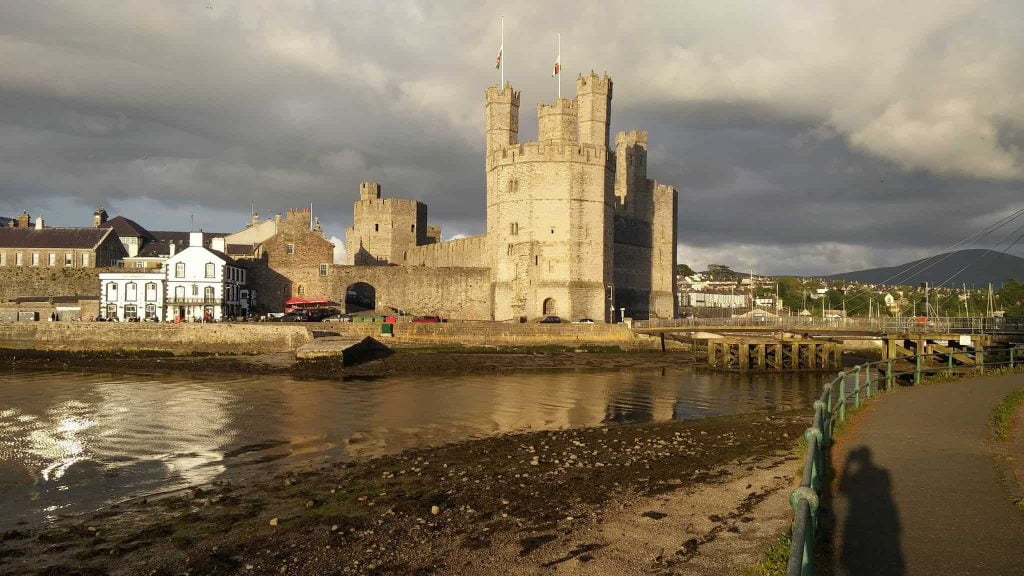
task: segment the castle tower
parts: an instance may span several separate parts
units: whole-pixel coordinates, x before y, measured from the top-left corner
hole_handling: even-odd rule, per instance
[[[568,144],[577,144],[578,118],[576,101],[562,98],[558,98],[553,105],[545,104],[538,104],[537,110],[538,118],[538,141],[543,144],[567,145]]]
[[[592,71],[588,76],[579,75],[577,79],[577,100],[579,122],[578,139],[581,144],[591,144],[605,147],[609,146],[609,132],[613,81],[606,75],[598,76]]]
[[[382,197],[381,186],[375,182],[361,182],[360,187],[360,197],[354,204],[353,225],[346,230],[347,263],[357,265],[375,265],[402,264],[404,256],[409,248],[429,243],[427,236],[427,206],[417,201]]]
[[[620,209],[624,207],[629,214],[645,214],[649,212],[645,197],[648,186],[646,169],[647,161],[648,133],[644,131],[628,131],[618,133],[615,140],[616,156],[616,169],[615,192]]]
[[[485,90],[486,104],[486,153],[489,157],[491,152],[518,143],[518,134],[520,93],[513,90],[510,84],[506,83],[504,87],[490,86]]]

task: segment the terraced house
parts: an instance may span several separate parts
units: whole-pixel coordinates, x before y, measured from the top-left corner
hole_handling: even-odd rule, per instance
[[[117,235],[110,229],[78,227],[46,227],[43,218],[37,218],[33,225],[28,212],[23,212],[10,226],[0,228],[0,267],[71,268],[96,268],[116,266],[127,254]]]

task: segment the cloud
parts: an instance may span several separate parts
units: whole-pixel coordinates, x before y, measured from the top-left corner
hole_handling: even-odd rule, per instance
[[[334,264],[346,264],[346,246],[344,240],[336,236],[332,236],[328,239],[334,246]]]
[[[56,225],[85,225],[96,205],[132,207],[131,216],[152,229],[173,228],[163,216],[195,211],[208,228],[224,229],[246,219],[251,202],[263,214],[314,203],[328,234],[338,234],[349,223],[360,180],[380,181],[387,196],[419,199],[429,205],[431,221],[454,233],[480,233],[485,227],[483,89],[499,80],[493,64],[499,43],[497,14],[505,14],[505,78],[522,92],[520,140],[536,137],[535,104],[555,98],[558,84],[550,76],[556,31],[562,34],[563,95],[572,97],[576,72],[607,71],[615,81],[611,128],[650,130],[649,175],[680,189],[680,239],[693,250],[746,262],[763,245],[760,269],[845,269],[849,264],[944,248],[1021,203],[1024,138],[1024,5],[1006,0],[807,2],[795,1],[727,3],[651,1],[598,7],[541,3],[311,2],[259,3],[234,0],[188,3],[95,1],[87,3],[43,2],[0,4],[0,214],[42,213]]]

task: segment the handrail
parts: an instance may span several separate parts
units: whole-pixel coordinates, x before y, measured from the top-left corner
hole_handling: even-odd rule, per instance
[[[798,330],[818,329],[833,330],[854,330],[884,333],[928,332],[960,332],[981,333],[1024,332],[1024,319],[1016,318],[976,317],[905,317],[898,318],[882,317],[870,318],[866,317],[826,318],[799,316],[755,316],[740,318],[693,318],[636,320],[633,325],[635,329],[678,328],[772,328]]]
[[[794,512],[791,549],[785,576],[814,576],[815,541],[819,526],[818,508],[822,489],[828,469],[829,449],[832,443],[835,419],[845,422],[847,405],[852,401],[854,409],[860,407],[862,392],[866,399],[872,398],[872,383],[878,393],[883,390],[881,368],[885,366],[884,391],[893,391],[894,377],[912,375],[914,384],[920,384],[923,371],[955,373],[951,354],[936,352],[922,354],[919,349],[918,354],[862,364],[840,372],[832,381],[824,386],[820,398],[813,403],[814,413],[811,427],[804,432],[807,449],[800,485],[791,492],[789,500]],[[1007,366],[1011,369],[1024,365],[1024,344],[1000,348],[978,349],[975,354],[976,368],[979,374],[995,366]],[[945,356],[947,360],[944,367],[932,369],[922,365],[923,358]],[[914,370],[896,373],[893,368],[901,361],[913,364]],[[847,380],[852,377],[852,389],[848,393]],[[877,374],[876,380],[872,382],[872,368]],[[1003,356],[1006,360],[990,361]]]

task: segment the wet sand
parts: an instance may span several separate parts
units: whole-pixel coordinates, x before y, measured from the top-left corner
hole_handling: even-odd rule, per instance
[[[761,547],[789,524],[786,491],[799,464],[792,450],[809,417],[806,410],[783,413],[760,413],[692,421],[606,426],[506,435],[408,451],[399,454],[280,475],[213,484],[158,498],[142,499],[42,526],[24,525],[0,535],[0,574],[464,574],[469,575],[559,573],[596,574],[728,574],[756,560]]]

